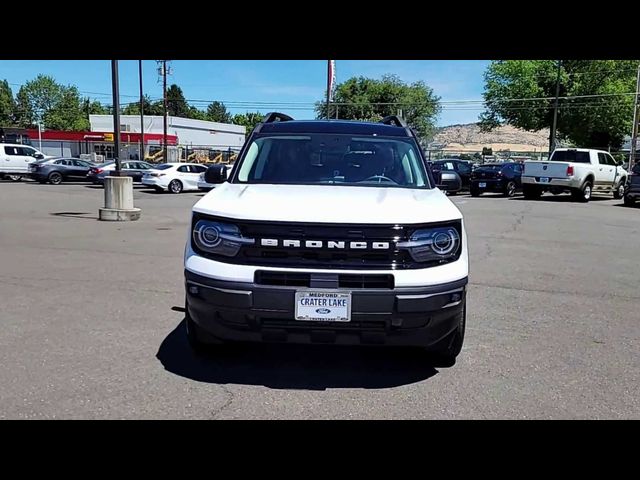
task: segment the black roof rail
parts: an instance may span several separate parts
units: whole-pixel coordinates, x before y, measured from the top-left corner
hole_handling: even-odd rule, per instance
[[[262,123],[270,123],[278,121],[290,121],[294,120],[293,118],[285,114],[278,112],[270,112],[266,114]]]
[[[382,123],[388,125],[393,125],[406,128],[407,126],[406,122],[400,117],[396,115],[390,115],[384,118],[378,123]]]

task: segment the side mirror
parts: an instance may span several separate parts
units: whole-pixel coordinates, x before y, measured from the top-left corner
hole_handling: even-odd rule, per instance
[[[213,165],[208,167],[205,173],[205,182],[212,184],[219,184],[224,183],[227,179],[227,171],[225,165]]]
[[[45,158],[43,154],[39,153],[36,153],[34,156],[35,159],[40,160],[44,159]]]

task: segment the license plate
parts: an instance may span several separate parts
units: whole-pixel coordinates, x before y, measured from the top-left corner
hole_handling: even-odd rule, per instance
[[[549,183],[549,180],[551,180],[547,177],[540,177],[539,183]]]
[[[486,182],[481,182],[478,184],[479,188],[486,188]]]
[[[349,322],[351,318],[351,292],[342,292],[323,290],[302,290],[295,293],[295,319],[299,321],[340,322]]]

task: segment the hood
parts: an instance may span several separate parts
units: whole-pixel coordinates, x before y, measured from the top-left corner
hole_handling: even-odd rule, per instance
[[[460,212],[440,189],[414,189],[383,187],[367,187],[320,185],[292,185],[238,184],[224,183],[209,193],[194,205],[193,210],[205,214],[229,218],[251,220],[305,222],[362,224],[409,224],[444,221],[463,218]]]

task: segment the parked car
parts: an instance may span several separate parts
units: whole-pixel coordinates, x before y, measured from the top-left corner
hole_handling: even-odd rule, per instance
[[[640,196],[640,162],[634,164],[625,187],[624,204],[627,206],[633,206],[635,202]]]
[[[434,184],[413,131],[394,115],[376,123],[333,120],[296,121],[281,113],[270,113],[251,133],[229,180],[222,164],[208,167],[206,181],[219,185],[194,205],[184,257],[186,335],[193,348],[230,341],[277,342],[418,347],[434,356],[442,366],[452,366],[463,345],[466,317],[466,286],[468,282],[468,249],[462,213]]]
[[[177,194],[189,190],[198,190],[198,182],[200,174],[206,171],[207,167],[201,164],[183,163],[165,163],[154,167],[154,169],[149,170],[142,176],[142,184],[153,188],[160,192],[166,191]]]
[[[133,182],[141,182],[145,173],[156,166],[147,162],[135,160],[128,160],[121,163],[121,174],[124,176],[129,176],[133,178]],[[115,161],[109,161],[91,168],[87,175],[87,179],[95,184],[103,184],[105,177],[110,175],[116,168]]]
[[[204,172],[200,174],[197,186],[200,191],[208,191],[212,189],[216,186],[215,184],[211,184],[206,182],[205,175],[206,172]],[[234,165],[225,165],[227,173],[227,177],[230,177],[233,166]]]
[[[38,163],[34,163],[30,166],[29,177],[43,184],[48,182],[54,185],[58,185],[64,181],[86,181],[86,177],[89,170],[93,164],[87,161],[74,158],[60,158],[54,159],[50,162]]]
[[[522,186],[525,199],[537,199],[546,191],[557,194],[569,191],[575,200],[588,203],[593,193],[612,193],[615,199],[624,197],[626,179],[629,173],[606,151],[591,149],[577,149],[561,148],[554,151],[548,161],[524,161],[524,170],[522,176]]]
[[[513,162],[514,163],[486,164],[474,170],[471,175],[470,195],[477,197],[486,192],[496,192],[508,197],[513,197],[517,191],[521,189],[522,164]]]
[[[20,181],[22,177],[29,175],[29,164],[37,160],[52,158],[52,156],[48,156],[28,145],[16,144],[0,143],[0,179],[7,177],[13,181]]]
[[[462,183],[461,190],[468,190],[470,186],[470,177],[472,170],[472,166],[471,162],[465,160],[445,158],[433,162],[434,166],[439,167],[443,171],[452,171],[458,174]]]
[[[462,181],[460,176],[453,170],[441,170],[441,164],[434,163],[430,163],[430,167],[437,187],[449,195],[456,195],[462,188]]]

